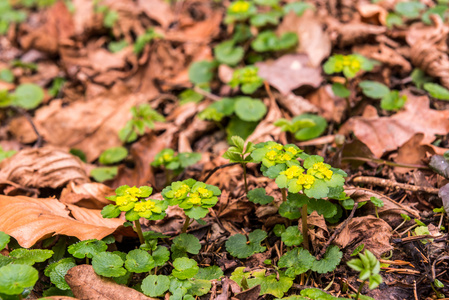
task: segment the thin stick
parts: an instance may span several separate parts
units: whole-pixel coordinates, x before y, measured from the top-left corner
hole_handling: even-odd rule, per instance
[[[318,255],[316,257],[317,260],[320,260],[321,258],[325,253],[327,249],[333,241],[342,230],[347,226],[349,222],[353,217],[358,206],[358,203],[355,203],[348,218],[344,221],[342,225],[335,230],[332,235],[329,239],[325,244]]]
[[[351,179],[355,183],[362,183],[371,184],[384,187],[388,187],[396,189],[400,189],[407,190],[415,192],[425,192],[431,194],[438,194],[439,190],[439,189],[431,187],[417,186],[408,184],[400,183],[390,180],[381,178],[365,176],[361,176]]]
[[[209,172],[203,181],[204,182],[206,182],[217,170],[231,166],[238,164],[239,163],[230,163],[216,167],[213,169],[209,171]]]
[[[209,92],[204,90],[197,86],[196,85],[193,89],[195,92],[208,98],[209,98],[214,101],[218,101],[222,100],[222,97],[220,97]]]
[[[10,108],[14,110],[16,112],[24,116],[30,124],[33,130],[37,136],[37,138],[36,142],[34,146],[36,148],[40,148],[42,145],[43,139],[34,123],[33,119],[32,118],[28,112],[25,109],[18,107],[11,106]]]
[[[395,167],[412,168],[425,169],[429,169],[429,167],[424,165],[409,164],[397,163],[381,159],[374,158],[358,157],[345,157],[341,159],[343,160],[342,161],[348,161],[354,160],[359,161],[372,162],[386,165]]]

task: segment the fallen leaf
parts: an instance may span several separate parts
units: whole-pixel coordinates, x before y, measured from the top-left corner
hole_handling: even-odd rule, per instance
[[[234,295],[235,296],[231,299],[246,300],[258,300],[261,288],[261,286],[260,285],[256,285],[256,286]]]
[[[378,45],[368,45],[370,44],[357,45],[353,47],[353,51],[362,55],[368,58],[374,59],[391,67],[397,69],[404,74],[408,74],[412,71],[412,66],[407,59],[402,56],[397,50],[383,43]]]
[[[432,147],[421,143],[425,135],[421,133],[416,133],[418,134],[413,135],[409,140],[400,147],[397,152],[397,156],[394,157],[394,161],[398,163],[408,164],[423,165],[428,153],[431,155],[435,154],[435,153]],[[394,167],[395,172],[404,173],[411,171],[411,169],[409,168]]]
[[[150,18],[156,21],[161,24],[163,28],[167,28],[175,19],[175,17],[170,6],[166,1],[160,0],[138,0],[137,3],[138,7]]]
[[[341,128],[339,133],[348,135],[351,131],[362,142],[368,147],[375,156],[380,158],[385,152],[395,150],[404,144],[417,133],[421,133],[424,135],[422,143],[429,144],[434,141],[436,134],[446,135],[449,130],[449,111],[438,111],[429,108],[429,100],[427,96],[415,96],[406,90],[407,100],[403,110],[390,117],[380,117],[376,116],[370,117],[354,117],[347,121]]]
[[[101,183],[91,183],[75,184],[74,182],[70,182],[67,187],[62,190],[61,194],[60,201],[65,204],[75,204],[78,206],[89,208],[100,209],[105,206],[112,203],[111,201],[104,198],[108,196],[114,195],[114,190],[111,188]]]
[[[0,163],[0,182],[11,181],[25,187],[32,187],[43,188],[47,187],[54,188],[64,187],[68,182],[84,183],[90,181],[84,170],[83,164],[80,159],[64,151],[48,146],[45,147],[36,149],[34,148],[22,150],[13,156],[5,160]]]
[[[332,90],[331,85],[327,84],[314,91],[307,96],[307,100],[318,109],[319,114],[328,120],[332,120],[338,123],[340,123],[345,113],[346,107],[346,103],[345,99],[335,96]]]
[[[282,95],[280,95],[277,99],[280,105],[287,109],[290,113],[293,116],[297,116],[301,114],[306,113],[312,112],[314,113],[318,112],[318,107],[316,106],[306,99],[302,97],[290,92],[286,96]]]
[[[148,297],[134,289],[115,283],[113,280],[97,275],[91,265],[79,265],[70,269],[64,277],[75,297],[87,300],[101,300],[105,299],[112,300],[126,300],[130,299],[139,300],[159,300],[156,298]]]
[[[282,133],[281,128],[273,125],[273,123],[283,116],[275,100],[274,99],[270,99],[267,106],[268,112],[264,119],[261,121],[259,123],[252,134],[246,139],[254,143],[263,142],[274,139],[279,141],[279,137]]]
[[[328,25],[328,29],[327,30],[334,41],[334,43],[339,45],[339,47],[344,47],[358,43],[362,43],[369,38],[385,33],[387,29],[383,26],[379,26],[363,23],[359,21],[354,21],[347,23],[342,23],[335,19],[331,17],[327,17],[326,21]]]
[[[320,21],[317,13],[313,10],[308,9],[300,16],[296,15],[293,11],[286,15],[277,30],[278,34],[289,32],[296,32],[298,36],[299,42],[297,52],[307,54],[313,67],[319,67],[322,61],[330,55],[331,51],[331,41],[328,35],[328,33],[323,30],[324,24]]]
[[[381,6],[376,4],[364,3],[360,3],[357,5],[357,9],[359,13],[362,17],[363,19],[372,20],[376,21],[377,24],[380,24],[385,25],[388,12],[385,8]],[[370,23],[372,22],[368,22],[366,23]]]
[[[92,239],[101,239],[115,232],[125,221],[114,219],[110,219],[101,221],[101,226],[97,225],[100,220],[96,212],[87,213],[84,208],[74,207],[74,213],[82,220],[77,220],[69,216],[70,212],[65,205],[55,199],[49,198],[42,199],[38,198],[32,198],[21,196],[11,197],[0,195],[0,230],[15,238],[20,245],[25,248],[29,248],[39,241],[57,234],[70,236],[74,236],[81,240]],[[93,214],[97,215],[97,219],[92,219]]]
[[[311,66],[308,56],[304,54],[287,54],[274,61],[269,61],[256,63],[256,65],[259,69],[258,74],[261,78],[265,79],[269,84],[279,90],[282,94],[286,95],[291,91],[305,85],[309,85],[315,88],[319,87],[323,79],[321,75],[321,68]]]
[[[380,257],[384,253],[393,249],[389,242],[391,235],[392,228],[383,220],[379,219],[374,216],[364,216],[362,217],[356,217],[350,220],[348,225],[341,231],[333,242],[341,248],[344,248],[350,244],[355,243],[359,244],[361,243],[365,244],[365,249],[370,250],[376,257]]]

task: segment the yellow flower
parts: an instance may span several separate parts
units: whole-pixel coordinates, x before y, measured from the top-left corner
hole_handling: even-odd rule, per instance
[[[293,158],[287,153],[283,153],[285,154],[281,154],[278,156],[278,160],[283,162],[284,161],[289,161]]]
[[[350,68],[351,66],[351,69],[355,70],[359,70],[361,66],[360,62],[356,59],[354,59],[351,63]]]
[[[295,155],[299,152],[293,147],[288,147],[286,150],[286,151],[292,153],[290,154]]]
[[[318,162],[313,165],[311,169],[309,169],[307,173],[316,177],[316,178],[323,179],[331,179],[333,172],[322,162]]]
[[[185,196],[190,190],[189,186],[185,184],[183,184],[179,189],[175,191],[174,195],[177,199],[178,198]]]
[[[140,189],[135,186],[134,186],[132,187],[131,187],[125,190],[125,194],[130,195],[132,197],[137,198],[135,197],[139,197],[141,196],[141,192]],[[136,199],[132,201],[137,201],[137,199]]]
[[[129,204],[130,202],[134,202],[138,199],[129,195],[125,195],[123,196],[118,196],[116,199],[116,204],[119,206],[125,206]]]
[[[163,156],[163,160],[167,162],[171,161],[172,159],[173,158],[171,154],[167,153],[166,152]]]
[[[157,207],[155,202],[150,200],[147,201],[135,203],[137,204],[134,206],[134,210],[139,213],[140,216],[145,215],[147,218],[151,216],[153,212],[158,214],[162,212],[162,209],[159,207]]]
[[[236,1],[231,5],[230,10],[233,13],[244,13],[248,11],[250,7],[250,5],[248,2],[244,1]]]
[[[272,150],[270,151],[266,154],[266,156],[269,160],[273,160],[272,161],[276,159],[277,153],[276,151]]]
[[[314,182],[315,182],[315,178],[311,175],[305,174],[300,174],[300,176],[298,178],[297,183],[298,185],[302,185],[305,189],[310,189]]]
[[[201,199],[198,194],[194,193],[192,194],[191,194],[188,200],[188,201],[194,205],[199,204],[201,204]]]
[[[210,196],[210,191],[208,189],[200,187],[199,189],[198,187],[198,192],[201,196],[203,198],[209,198]]]
[[[291,167],[290,167],[286,170],[282,172],[279,173],[282,174],[286,175],[287,179],[292,179],[301,175],[301,172],[304,170],[300,167],[295,165]]]

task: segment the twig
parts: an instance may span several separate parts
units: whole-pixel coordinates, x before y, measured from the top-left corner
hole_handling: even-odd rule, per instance
[[[217,167],[209,171],[207,175],[203,181],[204,182],[206,182],[217,170],[227,167],[232,166],[237,164],[239,163],[227,163],[229,164],[225,164]]]
[[[342,158],[342,161],[349,161],[354,160],[359,161],[372,162],[380,164],[384,164],[389,166],[407,168],[430,169],[429,168],[429,167],[424,165],[410,164],[397,163],[386,160],[374,158],[358,157],[346,157]]]
[[[30,124],[31,125],[33,130],[37,136],[37,139],[35,144],[34,145],[35,148],[40,148],[42,145],[43,140],[42,137],[36,127],[32,118],[28,112],[26,110],[19,107],[16,107],[12,106],[9,108],[11,108],[16,112],[24,116]]]
[[[218,101],[222,100],[222,98],[209,92],[202,89],[197,86],[196,85],[193,89],[195,92],[199,94],[209,98],[213,100],[214,101]]]
[[[416,280],[414,280],[413,285],[413,290],[414,298],[415,300],[419,300],[417,292],[417,287]]]
[[[326,251],[329,246],[341,231],[347,226],[349,222],[354,216],[356,210],[358,206],[358,203],[355,203],[350,214],[346,220],[345,220],[341,226],[337,228],[329,239],[325,244],[318,255],[316,257],[317,260],[320,260],[323,255],[324,255]]]
[[[439,189],[431,187],[418,186],[396,182],[391,180],[374,177],[370,177],[361,176],[357,177],[356,177],[351,180],[355,183],[360,183],[373,184],[378,186],[394,188],[395,189],[400,189],[407,190],[415,192],[425,192],[431,194],[438,194],[439,190]]]

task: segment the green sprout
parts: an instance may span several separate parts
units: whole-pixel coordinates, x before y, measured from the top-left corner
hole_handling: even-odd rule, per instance
[[[223,155],[224,158],[229,159],[231,163],[240,163],[243,169],[244,180],[245,188],[245,193],[248,194],[247,174],[246,169],[246,164],[253,161],[250,155],[255,148],[252,142],[248,142],[245,147],[245,142],[240,136],[234,136],[230,138],[232,139],[233,144]]]
[[[160,34],[155,32],[154,28],[150,28],[145,31],[145,33],[137,37],[133,50],[135,54],[140,54],[143,50],[145,46],[145,45],[149,44],[152,40],[159,38],[163,38],[164,37]]]
[[[101,213],[104,218],[115,218],[119,216],[121,212],[126,212],[125,217],[128,221],[134,222],[134,229],[137,233],[141,244],[145,244],[145,240],[141,228],[139,220],[140,218],[144,218],[148,220],[159,220],[164,218],[168,203],[164,200],[147,199],[152,193],[153,189],[149,186],[133,187],[129,187],[127,184],[119,187],[114,191],[117,194],[106,198],[116,203],[115,204],[111,204],[104,207]]]
[[[384,204],[383,200],[380,199],[376,197],[370,197],[370,199],[375,208],[375,213],[377,218],[379,218],[378,212],[378,208],[383,207],[384,205]]]
[[[395,111],[400,109],[404,106],[408,96],[404,95],[400,96],[399,91],[395,90],[390,91],[390,89],[385,85],[381,83],[373,81],[366,80],[359,83],[359,87],[362,88],[362,91],[365,96],[375,99],[381,99],[381,105],[380,103],[381,108],[387,110],[391,111]]]
[[[259,77],[257,73],[259,68],[255,66],[247,66],[240,69],[235,70],[233,74],[232,78],[229,84],[232,88],[240,87],[242,92],[245,94],[250,94],[254,93],[257,89],[263,85],[263,79]]]
[[[177,175],[183,172],[187,167],[192,165],[198,162],[201,158],[201,153],[189,152],[180,153],[176,156],[173,149],[167,148],[162,150],[155,156],[154,160],[151,164],[151,166],[156,167],[164,167],[166,171],[166,185],[168,185],[172,182],[173,175]]]
[[[403,221],[392,231],[396,231],[404,225],[407,221],[411,220],[411,219],[408,215],[404,214],[400,214],[400,215],[403,219]]]
[[[318,115],[308,114],[302,114],[295,117],[291,120],[289,120],[282,118],[277,120],[273,125],[280,127],[282,131],[290,132],[294,135],[295,139],[302,141],[309,140],[320,136],[325,130],[327,126],[327,121],[322,117]]]
[[[132,119],[127,122],[124,127],[119,132],[119,136],[122,141],[127,143],[135,141],[139,135],[143,135],[146,128],[154,129],[154,122],[164,122],[165,118],[160,114],[156,111],[151,108],[149,104],[145,103],[131,108]]]
[[[359,299],[360,292],[367,281],[369,282],[369,287],[371,290],[377,288],[382,281],[382,278],[379,273],[380,271],[380,262],[369,250],[365,250],[364,254],[359,253],[359,259],[353,259],[347,262],[347,265],[356,271],[360,272],[359,278],[363,281],[358,290],[356,295],[355,300]]]
[[[370,60],[361,55],[357,54],[343,55],[339,54],[335,54],[328,59],[323,66],[324,72],[327,74],[341,73],[348,79],[354,78],[360,70],[369,71],[373,69],[374,65],[373,61]]]
[[[225,19],[225,23],[228,24],[233,23],[237,21],[244,21],[248,19],[253,15],[257,14],[257,9],[256,7],[252,2],[248,1],[242,1],[238,0],[233,2],[229,5],[227,9],[227,13]]]
[[[297,45],[298,41],[298,37],[296,33],[291,32],[287,32],[278,37],[274,31],[269,30],[259,33],[256,38],[252,41],[251,45],[252,49],[258,52],[280,51],[289,49]]]
[[[222,193],[218,187],[200,182],[193,179],[186,179],[188,180],[174,182],[162,190],[162,195],[166,201],[167,200],[169,205],[177,205],[185,211],[186,219],[182,229],[182,233],[186,232],[192,218],[193,219],[198,220],[205,217],[209,211],[208,209],[214,206],[218,201],[218,196]]]

